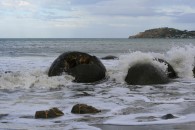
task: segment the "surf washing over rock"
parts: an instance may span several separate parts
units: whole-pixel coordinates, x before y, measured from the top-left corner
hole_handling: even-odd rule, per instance
[[[80,52],[66,52],[62,54],[52,63],[52,64],[49,70],[48,75],[49,76],[58,76],[65,72],[75,77],[74,81],[79,82],[94,82],[102,79],[106,77],[105,76],[106,69],[99,59],[97,57],[93,56],[93,57],[86,53]],[[130,66],[127,72],[123,72],[126,74],[125,80],[127,84],[138,85],[160,84],[164,84],[169,82],[169,78],[176,78],[177,76],[176,72],[175,71],[171,65],[166,61],[162,59],[147,56],[148,60],[148,61],[144,58],[137,59],[141,61],[139,62],[138,62],[132,66]],[[157,67],[157,64],[164,64],[165,67],[162,68],[163,65],[158,65]],[[194,72],[194,68],[191,69],[192,73]],[[153,61],[157,61],[159,63],[154,63]],[[146,60],[148,62],[143,62]]]
[[[116,82],[121,83],[125,83],[125,78],[129,69],[130,68],[136,64],[152,64],[156,66],[166,73],[170,73],[168,72],[167,71],[167,65],[161,62],[154,60],[156,58],[164,59],[165,60],[171,65],[178,76],[178,78],[190,79],[194,77],[194,66],[195,62],[194,58],[195,52],[195,47],[191,45],[186,45],[188,46],[180,47],[174,47],[165,53],[158,53],[148,52],[148,53],[137,51],[133,52],[129,52],[125,54],[119,55],[119,60],[102,60],[103,63],[113,62],[113,66],[106,67],[107,69],[106,75]],[[1,75],[0,80],[1,80],[1,84],[0,88],[3,89],[26,88],[40,87],[41,88],[55,88],[55,87],[73,84],[74,77],[68,74],[64,73],[64,75],[61,75],[52,77],[48,77],[47,74],[49,71],[49,65],[52,62],[49,58],[47,61],[47,65],[42,67],[42,68],[35,67],[31,67],[29,66],[33,65],[32,60],[26,60],[26,59],[22,62],[25,62],[23,67],[24,71],[18,70],[17,70],[19,66],[23,66],[20,63],[22,59],[17,58],[9,65],[14,64],[17,69],[13,68],[8,69],[8,71],[1,71]],[[45,62],[39,61],[36,62],[40,64],[45,64]],[[6,61],[12,62],[8,59],[4,59],[3,62],[8,62]],[[31,69],[29,68],[34,68],[36,69]],[[10,66],[8,65],[8,67],[12,67]]]
[[[14,40],[8,41],[3,40],[4,45],[0,44],[1,56],[0,69],[0,129],[90,129],[94,130],[99,128],[95,127],[96,124],[133,125],[164,124],[191,122],[195,122],[194,113],[195,98],[194,95],[195,80],[193,71],[195,63],[195,45],[194,40],[158,39],[148,40],[132,39],[81,39],[37,40],[33,41],[26,40],[19,40],[18,43],[12,43]],[[74,82],[75,76],[65,72],[55,76],[48,76],[49,71],[52,64],[59,56],[65,52],[71,52],[84,52],[92,56],[96,56],[106,68],[105,75],[106,79],[104,79],[99,82],[81,83]],[[169,77],[168,62],[178,76],[175,78],[168,78],[169,82],[161,84],[155,83],[156,84],[138,85],[128,84],[125,80],[129,70],[135,66],[140,65],[150,65],[161,72],[164,76]],[[35,119],[34,115],[36,111],[49,110],[55,107],[62,111],[62,115],[53,119]],[[75,104],[86,104],[99,110],[94,114],[75,114],[70,112]],[[106,56],[115,56],[119,59],[100,59]],[[174,118],[168,119],[164,118],[165,115],[173,115]],[[161,62],[155,59],[162,59],[166,62]],[[14,49],[9,49],[13,46]],[[5,51],[7,47],[9,50]]]

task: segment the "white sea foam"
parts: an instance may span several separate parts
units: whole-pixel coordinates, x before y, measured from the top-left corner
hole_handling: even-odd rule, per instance
[[[0,78],[0,83],[1,81],[0,88],[2,89],[6,89],[23,88],[27,89],[32,88],[45,88],[47,89],[52,88],[56,88],[60,86],[62,86],[71,85],[74,78],[72,76],[66,75],[61,76],[49,77],[48,76],[45,72],[45,71],[38,70],[34,72],[11,72],[2,74]]]
[[[72,84],[73,77],[69,75],[58,76],[52,77],[48,77],[47,72],[49,68],[49,64],[51,64],[51,58],[47,59],[48,58],[39,58],[33,57],[35,58],[29,57],[24,57],[20,58],[13,58],[15,59],[9,58],[2,58],[2,62],[1,67],[4,71],[1,71],[0,74],[1,74],[0,79],[1,84],[0,85],[0,89],[6,89],[23,88],[27,89],[36,87],[39,88],[56,88],[60,86],[68,85]]]
[[[195,46],[189,45],[185,45],[187,46],[179,47],[175,47],[171,48],[166,54],[165,53],[167,61],[172,65],[174,69],[178,74],[179,77],[184,78],[192,78],[193,76],[193,72],[192,72],[195,62]]]

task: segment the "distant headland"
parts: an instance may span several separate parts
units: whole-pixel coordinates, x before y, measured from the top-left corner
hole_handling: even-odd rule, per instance
[[[184,31],[172,28],[164,27],[160,28],[157,28],[146,30],[143,32],[141,32],[135,35],[131,36],[128,37],[130,38],[195,38],[195,31],[191,31],[185,30]]]

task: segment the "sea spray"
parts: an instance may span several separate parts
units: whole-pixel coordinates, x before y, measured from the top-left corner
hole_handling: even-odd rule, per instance
[[[192,78],[193,76],[193,72],[192,72],[194,64],[195,50],[195,46],[191,45],[186,45],[182,47],[177,46],[172,48],[166,53],[165,53],[167,61],[171,64],[176,72],[180,78]]]
[[[124,82],[124,80],[127,74],[128,70],[130,67],[135,65],[136,64],[140,64],[147,63],[152,64],[156,66],[166,73],[167,73],[166,71],[168,66],[163,63],[157,61],[154,59],[159,57],[159,53],[157,56],[155,53],[145,53],[138,51],[134,52],[121,55],[119,58],[119,62],[117,67],[116,68],[118,69],[115,74],[115,75],[110,76],[114,78],[119,82],[125,83]]]
[[[182,47],[173,47],[168,51],[163,54],[161,53],[147,52],[134,51],[136,52],[130,52],[119,56],[119,60],[117,66],[113,67],[114,70],[111,72],[116,72],[113,74],[109,76],[117,80],[117,82],[124,83],[125,76],[127,75],[128,69],[132,66],[136,64],[148,63],[152,64],[156,66],[166,73],[168,73],[167,71],[167,67],[168,67],[165,63],[155,60],[156,58],[163,59],[169,63],[171,63],[170,64],[176,72],[178,74],[179,78],[193,78],[193,70],[192,72],[195,63],[194,59],[195,55],[195,46],[190,45],[186,45]]]

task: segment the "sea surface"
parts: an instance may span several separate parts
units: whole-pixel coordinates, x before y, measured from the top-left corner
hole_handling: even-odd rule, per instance
[[[79,129],[86,130],[101,130],[94,126],[97,124],[126,125],[168,124],[175,123],[182,123],[195,121],[195,79],[192,70],[195,64],[195,39],[0,39],[0,130],[46,130],[54,129],[75,130]],[[100,58],[109,55],[119,56],[119,60],[101,60],[107,70],[107,80],[94,84],[75,83],[71,81],[75,78],[65,74],[61,76],[47,77],[48,70],[53,61],[61,54],[69,51],[76,51],[85,52]],[[166,70],[166,65],[154,62],[153,58],[161,58],[170,63],[178,74],[179,78],[172,80],[170,83],[162,85],[128,85],[123,81],[126,75],[129,67],[136,63],[142,63],[149,62],[158,65],[161,69]],[[47,110],[54,107],[57,107],[64,112],[64,116],[52,119],[34,119],[35,111],[43,110]],[[86,114],[80,115],[71,113],[72,106],[83,103],[96,107],[102,111],[97,114]],[[160,118],[169,113],[173,114],[176,118],[167,120]]]

